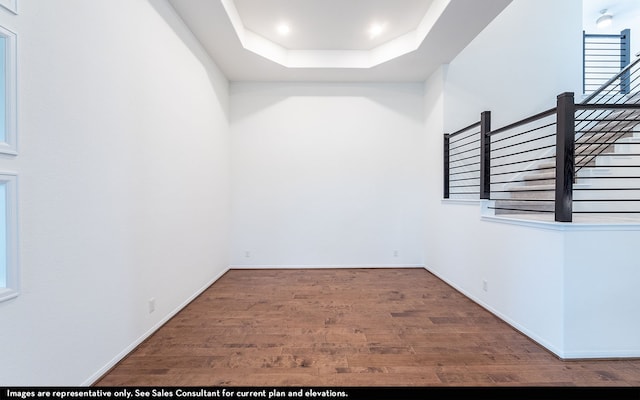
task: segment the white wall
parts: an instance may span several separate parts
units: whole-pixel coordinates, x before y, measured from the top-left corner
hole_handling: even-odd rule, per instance
[[[481,111],[492,110],[493,128],[498,127],[554,106],[557,94],[581,88],[581,0],[557,2],[548,0],[519,0],[513,2],[472,42],[454,60],[431,77],[426,84],[426,127],[428,159],[428,188],[425,248],[425,263],[429,270],[551,350],[561,354],[564,348],[564,295],[563,290],[564,236],[561,232],[550,229],[502,224],[481,220],[480,202],[462,203],[442,200],[442,134],[446,131],[452,132],[479,120]],[[483,281],[487,281],[487,290],[483,290]]]
[[[640,302],[640,262],[637,255],[637,245],[640,241],[640,225],[632,225],[587,227],[583,230],[568,231],[566,235],[565,278],[565,345],[565,358],[607,357],[640,357],[640,318],[638,318],[638,306]]]
[[[0,385],[75,385],[91,383],[167,317],[227,268],[230,218],[228,95],[227,82],[163,0],[60,0],[40,2],[20,1],[18,17],[0,9],[0,23],[19,34],[19,156],[0,158],[0,169],[19,173],[20,250],[23,290],[18,298],[0,304],[0,340],[3,350],[0,365]],[[156,298],[156,312],[149,314],[147,300]]]
[[[447,70],[445,100],[445,129],[451,133],[479,120],[481,111],[492,111],[492,127],[495,129],[517,120],[554,107],[557,95],[570,90],[579,95],[582,90],[582,15],[581,0],[518,0],[513,2],[490,24],[450,63]]]
[[[442,201],[441,150],[443,130],[454,131],[478,120],[481,110],[491,110],[495,128],[553,106],[556,94],[580,87],[581,5],[579,0],[560,2],[520,0],[514,2],[449,65],[442,68],[427,81],[425,92],[427,148],[432,157],[427,157],[429,164],[425,251],[425,260],[428,269],[559,356],[566,358],[612,357],[637,357],[640,352],[640,320],[635,317],[640,299],[637,288],[640,283],[640,274],[633,244],[638,242],[639,226],[621,226],[541,223],[505,223],[483,215],[480,202]],[[513,63],[505,67],[498,54],[508,54]],[[480,58],[484,50],[491,53],[491,57]]]
[[[423,265],[422,244],[423,205],[425,196],[423,134],[423,88],[421,84],[336,84],[232,83],[231,90],[233,221],[231,261],[234,266],[383,266]]]

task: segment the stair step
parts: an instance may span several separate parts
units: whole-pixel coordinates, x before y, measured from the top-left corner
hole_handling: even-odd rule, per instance
[[[599,167],[614,166],[622,167],[627,166],[640,166],[640,156],[632,155],[623,155],[607,154],[598,156],[595,161],[595,166]]]
[[[527,213],[554,212],[555,208],[554,202],[550,201],[545,202],[537,201],[500,200],[496,200],[494,207],[495,207],[494,211],[496,215],[520,214]]]
[[[530,182],[526,183],[528,184],[536,184],[536,182],[543,182],[549,180],[555,180],[555,171],[551,171],[547,172],[534,172],[525,175],[521,178],[526,181],[536,181],[534,182]]]

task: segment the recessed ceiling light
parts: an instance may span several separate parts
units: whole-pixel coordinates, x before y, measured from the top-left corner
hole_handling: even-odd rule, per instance
[[[385,28],[385,24],[373,23],[370,27],[368,31],[370,38],[373,39],[377,37],[384,32]]]
[[[289,25],[285,23],[280,23],[276,28],[276,29],[279,34],[284,36],[289,34],[291,30]]]

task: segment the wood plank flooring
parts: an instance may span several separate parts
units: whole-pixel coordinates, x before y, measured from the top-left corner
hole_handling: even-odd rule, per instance
[[[231,270],[98,381],[95,386],[369,386],[640,386],[640,360],[562,361],[425,270],[421,269],[307,269],[303,270]]]

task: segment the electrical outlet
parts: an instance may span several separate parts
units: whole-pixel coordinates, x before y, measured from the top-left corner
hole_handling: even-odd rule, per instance
[[[251,252],[247,250],[246,250],[244,254],[245,258],[250,258],[251,256]]]
[[[399,257],[399,252],[398,250],[394,250],[393,253],[393,257]]]
[[[482,287],[485,292],[489,291],[488,290],[488,284],[487,280],[483,280],[482,283]]]
[[[148,301],[148,310],[149,314],[153,313],[155,310],[155,302],[156,302],[155,298],[150,298]]]

